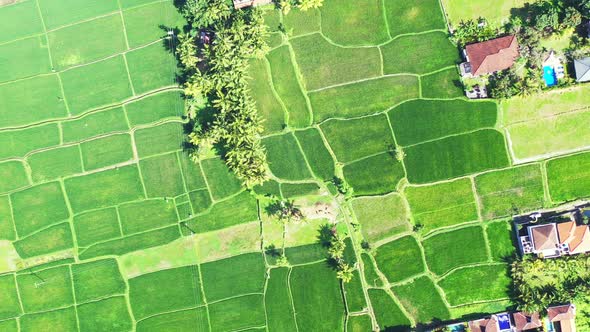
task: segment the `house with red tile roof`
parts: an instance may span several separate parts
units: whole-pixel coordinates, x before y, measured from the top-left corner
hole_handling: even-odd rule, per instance
[[[460,65],[462,75],[468,77],[472,77],[490,74],[510,68],[519,56],[519,48],[517,38],[513,35],[502,37],[482,42],[466,45],[464,52],[466,61]]]
[[[567,304],[558,306],[550,307],[547,310],[547,314],[549,322],[554,325],[554,330],[565,332],[576,332],[575,315],[576,317],[576,308],[574,304]]]
[[[520,312],[516,312],[512,314],[512,315],[516,331],[518,332],[532,330],[542,327],[542,323],[538,312],[530,313]]]

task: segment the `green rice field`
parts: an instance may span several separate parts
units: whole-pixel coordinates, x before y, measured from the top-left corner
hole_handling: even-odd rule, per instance
[[[0,7],[0,21],[7,26],[0,35],[0,266],[0,331],[412,331],[450,321],[502,311],[512,306],[507,262],[515,256],[510,216],[590,197],[590,154],[584,151],[588,136],[571,124],[588,122],[586,87],[504,102],[467,100],[457,82],[460,52],[448,37],[447,25],[489,9],[493,20],[502,21],[514,0],[492,8],[480,1],[414,0],[325,0],[320,8],[302,11],[294,7],[287,15],[271,6],[262,6],[269,50],[263,57],[249,59],[247,85],[264,125],[260,135],[268,160],[268,182],[247,189],[226,165],[221,152],[214,148],[193,159],[186,150],[188,123],[173,41],[167,30],[183,31],[188,24],[173,0],[21,0]],[[328,253],[329,237],[336,232],[345,240],[344,260],[353,268],[351,282],[342,282]],[[304,216],[304,221],[281,220],[271,212],[275,200],[291,200]]]

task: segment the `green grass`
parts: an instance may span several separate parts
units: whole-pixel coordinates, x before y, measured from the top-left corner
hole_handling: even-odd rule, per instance
[[[69,223],[65,222],[48,228],[27,237],[21,238],[17,241],[13,242],[15,248],[21,258],[26,258],[50,253],[72,248],[73,246],[73,241]]]
[[[32,1],[27,1],[0,8],[0,20],[5,28],[0,38],[0,42],[4,42],[43,32],[43,24],[36,7],[36,2]]]
[[[57,75],[46,75],[19,81],[3,85],[0,85],[0,127],[19,126],[55,118],[63,117],[67,116],[65,103],[61,100],[62,96]]]
[[[295,184],[285,183],[281,183],[281,190],[284,198],[288,198],[299,197],[319,194],[321,188],[319,187],[317,183],[299,183]]]
[[[301,264],[305,264],[325,260],[327,257],[327,249],[323,246],[317,243],[312,244],[302,245],[301,246],[289,247],[285,249],[285,255],[288,259],[289,263],[294,265]]]
[[[211,261],[253,252],[259,252],[261,244],[260,233],[260,223],[256,221],[225,228],[220,230],[197,235],[196,251],[201,262],[206,261]]]
[[[180,160],[180,166],[183,173],[187,189],[189,190],[206,189],[206,185],[203,174],[200,164],[193,162],[186,153],[182,152],[178,152],[179,162]]]
[[[140,180],[137,166],[132,165],[109,170],[78,177],[70,178],[65,180],[65,186],[72,208],[76,212],[80,212],[91,209],[113,205],[125,202],[144,198],[143,189]],[[94,189],[88,192],[88,188]]]
[[[0,330],[8,332],[19,332],[19,329],[18,324],[16,319],[12,319],[10,320],[5,320],[0,322]]]
[[[526,1],[522,0],[505,0],[498,2],[491,2],[483,0],[445,0],[442,2],[445,7],[451,23],[456,26],[461,20],[473,19],[476,20],[484,13],[488,22],[498,24],[507,21],[510,16],[510,12],[512,8],[522,7]]]
[[[125,297],[112,297],[101,301],[84,304],[77,307],[77,313],[81,330],[86,331],[94,331],[98,332],[103,331],[130,331],[133,327],[133,321],[128,311]]]
[[[211,203],[211,198],[208,191],[206,190],[198,190],[196,191],[190,192],[189,195],[192,206],[195,213],[199,213],[202,212],[211,206],[212,202]]]
[[[486,231],[491,253],[494,260],[500,262],[504,262],[508,259],[513,258],[516,252],[516,247],[513,241],[513,233],[510,221],[504,220],[487,224]]]
[[[194,307],[203,303],[198,266],[188,266],[178,268],[164,270],[147,274],[137,277],[129,279],[129,298],[135,319],[141,319],[158,313]]]
[[[270,74],[268,71],[266,61],[263,59],[252,58],[249,63],[249,69],[248,73],[250,78],[248,85],[251,95],[256,102],[256,106],[258,113],[263,120],[264,134],[272,133],[281,131],[286,125],[285,112],[282,105],[275,94],[270,81]]]
[[[485,127],[492,127],[496,124],[497,112],[496,104],[492,102],[469,102],[461,100],[413,100],[399,105],[388,113],[398,144],[405,146],[477,129]],[[416,125],[419,121],[420,125]]]
[[[33,274],[21,274],[17,275],[17,280],[18,288],[24,311],[26,312],[43,311],[70,305],[74,303],[70,272],[70,266],[64,266],[39,271]]]
[[[458,98],[464,96],[464,90],[463,85],[459,78],[459,74],[456,67],[452,67],[447,69],[421,77],[422,98]]]
[[[349,185],[353,187],[355,196],[382,194],[388,193],[394,191],[398,183],[405,175],[401,162],[397,161],[389,151],[381,154],[364,159],[345,165],[343,169],[344,176]]]
[[[89,109],[119,102],[131,96],[132,94],[130,83],[127,76],[127,72],[124,61],[123,56],[118,56],[103,61],[72,69],[61,73],[64,91],[71,113],[75,115],[80,114]]]
[[[71,265],[76,301],[78,303],[82,303],[117,294],[124,294],[126,291],[126,285],[120,273],[116,259],[105,259],[79,264]]]
[[[556,89],[539,94],[527,97],[520,97],[512,98],[501,103],[501,108],[503,112],[504,125],[508,125],[520,122],[531,121],[554,116],[574,110],[580,110],[588,107],[590,100],[590,86],[584,85],[580,85],[566,89]]]
[[[510,136],[515,157],[519,159],[537,158],[549,154],[569,151],[583,148],[587,146],[590,139],[590,135],[585,131],[577,130],[579,124],[590,122],[590,111],[568,113],[550,117],[541,118],[521,123],[513,124],[507,127]],[[541,131],[544,135],[538,135]]]
[[[368,286],[373,287],[380,287],[383,283],[377,273],[377,270],[370,255],[367,253],[362,253],[361,258],[363,263],[365,279]]]
[[[356,316],[349,316],[347,323],[347,329],[345,330],[352,332],[360,332],[371,331],[372,329],[372,324],[371,317],[368,315],[360,315]]]
[[[303,151],[313,173],[318,177],[324,180],[329,180],[333,178],[335,170],[333,158],[326,147],[318,130],[314,128],[310,128],[302,131],[296,131],[295,135]]]
[[[175,7],[173,3],[169,1],[163,1],[123,11],[126,31],[129,42],[129,46],[132,48],[157,40],[167,35],[167,31],[160,26],[164,26],[168,29],[177,29],[181,31],[183,27],[187,24],[180,12]]]
[[[38,36],[28,38],[0,46],[0,81],[8,81],[20,78],[27,77],[50,72],[51,66],[49,59],[47,45],[44,37]]]
[[[346,304],[349,312],[357,312],[362,310],[367,307],[364,295],[362,282],[360,278],[359,270],[353,272],[353,277],[351,281],[343,285],[345,295],[346,299]]]
[[[0,184],[0,192],[6,192],[23,187],[29,185],[26,171],[25,166],[22,161],[8,161],[0,163],[0,178],[4,179]]]
[[[92,246],[79,254],[80,259],[88,259],[101,256],[110,255],[122,255],[131,252],[163,245],[172,242],[181,236],[177,226],[171,226],[169,227],[155,230],[105,242]]]
[[[509,297],[508,291],[511,286],[511,280],[508,274],[509,266],[502,264],[486,265],[461,269],[454,271],[438,283],[445,293],[447,299],[451,305],[456,306],[481,301],[487,301],[496,300]]]
[[[265,275],[265,270],[264,261],[261,253],[252,253],[232,257],[207,263],[201,265],[201,273],[206,297],[208,302],[216,301],[222,299],[243,294],[262,292],[264,287]]]
[[[190,227],[200,233],[219,229],[256,220],[258,219],[257,210],[257,202],[253,195],[246,191],[245,191],[240,194],[227,200],[214,204],[211,209],[207,214],[197,217],[188,223]]]
[[[136,50],[130,52],[125,55],[128,64],[129,72],[134,89],[137,94],[144,93],[162,87],[176,84],[176,65],[174,56],[170,52],[166,50],[163,43],[156,43],[149,46]]]
[[[253,192],[257,195],[272,196],[279,197],[281,196],[280,185],[277,181],[271,180],[266,180],[262,185],[258,185],[253,188]]]
[[[453,65],[459,61],[459,53],[457,49],[449,40],[446,32],[433,32],[424,34],[403,36],[396,39],[381,47],[385,74],[407,73],[424,74],[432,72]]]
[[[0,220],[3,222],[0,222],[0,239],[9,240],[15,240],[15,231],[14,224],[10,202],[10,199],[8,195],[0,196]]]
[[[57,181],[40,185],[15,193],[11,197],[15,224],[19,236],[26,236],[38,230],[60,221],[68,218],[69,214],[61,187]]]
[[[311,103],[314,110],[314,122],[320,122],[330,118],[343,118],[354,117],[372,114],[387,110],[395,105],[407,100],[419,97],[419,85],[418,78],[414,76],[404,75],[398,76],[384,77],[336,87],[314,92],[309,94]]]
[[[410,283],[399,286],[393,288],[393,292],[398,296],[400,301],[408,313],[413,316],[417,322],[425,323],[448,320],[451,317],[449,311],[431,280],[427,277],[420,277]]]
[[[172,331],[184,331],[193,329],[197,331],[208,331],[209,327],[207,314],[207,310],[204,306],[196,309],[186,310],[155,316],[137,322],[136,329],[139,332],[149,332]]]
[[[121,235],[117,212],[115,208],[106,208],[108,209],[96,210],[80,214],[75,216],[73,225],[75,230],[78,245],[82,247],[86,247],[97,242],[113,239]]]
[[[77,119],[61,122],[64,142],[75,142],[101,135],[113,132],[127,131],[129,129],[125,118],[125,114],[122,108],[119,107],[89,114]]]
[[[294,7],[288,14],[283,16],[283,23],[289,36],[297,36],[305,34],[309,34],[315,32],[319,32],[321,28],[320,15],[320,10],[316,9],[311,9],[306,11],[302,11]]]
[[[265,300],[265,304],[267,315],[268,328],[272,331],[297,331],[295,319],[295,313],[291,303],[288,285],[288,278],[291,271],[287,268],[270,269],[270,276],[266,290]]]
[[[141,171],[148,197],[171,197],[179,195],[185,192],[182,176],[176,152],[141,160],[140,165]]]
[[[236,177],[228,168],[222,160],[218,158],[212,158],[201,161],[201,165],[213,198],[217,200],[236,193],[241,190],[241,183]]]
[[[47,29],[53,29],[61,26],[104,15],[113,12],[118,11],[118,5],[116,0],[95,0],[85,1],[84,3],[74,0],[39,0],[38,3]]]
[[[289,115],[288,120],[289,126],[299,128],[309,126],[312,116],[308,108],[307,101],[301,89],[298,79],[298,75],[294,67],[292,60],[289,46],[283,46],[269,52],[267,56],[270,66],[273,85],[278,95],[281,99]]]
[[[389,40],[383,9],[383,3],[378,0],[326,0],[321,8],[321,14],[322,32],[335,43],[345,45],[375,45]]]
[[[485,219],[490,219],[517,214],[542,207],[544,202],[544,193],[543,182],[540,165],[536,164],[518,167],[487,173],[480,175],[475,178],[475,182],[477,190],[482,206],[482,214]]]
[[[407,155],[404,161],[408,174],[408,180],[412,183],[427,183],[461,176],[490,169],[506,167],[509,163],[503,135],[499,131],[485,129],[475,132],[446,138],[418,145],[411,146],[404,149]]]
[[[410,321],[401,310],[398,304],[394,302],[392,298],[384,290],[378,289],[369,289],[368,292],[373,308],[376,320],[381,328],[388,331],[403,332],[410,331]]]
[[[360,158],[386,151],[391,150],[394,145],[394,142],[388,122],[384,115],[374,115],[376,116],[367,117],[351,120],[332,120],[325,122],[321,125],[321,129],[338,160],[343,163],[351,162]]]
[[[378,267],[390,282],[398,282],[424,272],[425,268],[422,258],[421,250],[417,241],[413,236],[406,236],[393,241],[389,242],[377,248],[375,254],[375,260]]]
[[[590,196],[590,174],[588,170],[590,166],[590,153],[585,153],[564,157],[551,160],[547,163],[547,176],[552,202],[563,202],[573,200],[579,198]]]
[[[3,148],[0,151],[0,158],[15,157],[21,157],[30,152],[39,149],[54,146],[60,144],[60,136],[57,124],[47,124],[14,131],[4,131],[0,132],[0,144]]]
[[[438,275],[442,275],[452,269],[465,265],[482,262],[487,260],[486,246],[483,231],[480,226],[472,226],[446,232],[432,236],[423,241],[426,259],[427,264],[432,272]]]
[[[263,141],[263,145],[265,146],[269,167],[272,173],[279,178],[289,180],[302,180],[311,178],[311,174],[309,170],[305,159],[301,150],[298,145],[297,141],[293,134],[290,133],[282,135],[266,137]]]
[[[293,268],[290,279],[290,283],[294,306],[297,314],[298,329],[301,331],[330,331],[343,330],[344,326],[344,307],[338,281],[335,277],[335,272],[326,263],[322,262],[316,264],[297,267]]]
[[[127,235],[151,229],[163,227],[177,222],[177,218],[174,205],[172,201],[159,200],[148,200],[120,205],[118,208],[123,234]]]
[[[170,122],[156,126],[135,131],[134,135],[137,149],[139,156],[142,158],[157,154],[179,150],[182,148],[182,140],[184,139],[181,124],[177,122]]]
[[[414,219],[414,223],[423,225],[423,231],[426,233],[442,227],[450,226],[466,222],[478,220],[478,214],[477,207],[470,179],[461,179],[456,181],[427,186],[413,187],[407,187],[405,193],[409,203]]]
[[[184,108],[184,102],[181,93],[178,91],[168,91],[161,93],[151,95],[141,99],[125,105],[125,110],[131,126],[152,123],[165,118],[179,118]]]
[[[49,44],[54,66],[58,69],[63,69],[72,66],[86,63],[106,57],[126,50],[126,46],[122,20],[120,14],[114,14],[109,16],[103,17],[57,30],[48,33]]]
[[[23,331],[39,331],[46,330],[49,326],[57,331],[70,332],[78,331],[76,317],[76,313],[74,307],[70,307],[68,308],[40,313],[24,315],[20,320],[20,329]]]
[[[304,79],[305,86],[308,90],[312,90],[337,84],[375,77],[380,75],[381,60],[378,48],[341,48],[331,44],[318,34],[308,35],[290,41],[295,53],[297,61]]]
[[[32,179],[35,182],[41,182],[68,176],[82,172],[82,165],[78,146],[68,146],[70,147],[65,147],[48,150],[36,153],[31,155],[27,158],[27,162],[31,169]]]
[[[0,304],[0,319],[4,320],[10,318],[19,316],[23,313],[20,308],[19,299],[17,291],[15,278],[13,274],[7,274],[0,277],[0,291],[3,295],[3,300]]]
[[[129,161],[133,159],[133,153],[131,137],[129,134],[117,134],[81,143],[80,148],[84,169],[88,171],[89,170],[97,169],[112,165]]]
[[[242,330],[251,327],[264,327],[266,323],[264,305],[264,298],[262,294],[253,294],[234,298],[212,304],[208,306],[212,331],[229,331]]]
[[[399,2],[385,1],[384,3],[385,13],[388,20],[389,29],[392,36],[408,33],[414,33],[438,29],[446,29],[445,21],[438,1],[434,0],[408,0]]]

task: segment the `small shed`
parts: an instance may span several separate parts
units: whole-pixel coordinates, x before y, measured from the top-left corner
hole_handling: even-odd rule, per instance
[[[585,82],[590,81],[590,57],[585,57],[587,58],[575,59],[574,62],[574,66],[576,74],[576,81],[579,82]]]
[[[262,5],[271,4],[273,0],[233,0],[234,6],[237,9],[239,9],[252,6],[258,6]]]

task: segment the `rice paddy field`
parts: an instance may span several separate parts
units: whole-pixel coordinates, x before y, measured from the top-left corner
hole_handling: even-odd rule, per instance
[[[265,125],[262,140],[269,162],[269,181],[250,189],[244,187],[214,151],[194,163],[184,149],[184,102],[177,78],[178,68],[165,27],[182,29],[186,23],[171,0],[23,0],[0,8],[0,22],[9,22],[0,36],[0,290],[0,331],[339,331],[399,331],[511,308],[507,260],[514,255],[509,216],[590,196],[590,154],[582,151],[583,131],[576,130],[578,141],[569,139],[573,129],[549,130],[544,119],[558,117],[567,123],[584,121],[584,93],[577,90],[560,93],[563,111],[544,104],[549,100],[497,102],[466,100],[457,84],[459,51],[447,38],[445,11],[437,0],[325,0],[322,8],[285,15],[271,7],[262,8],[270,33],[268,55],[250,62],[249,86]],[[352,281],[343,285],[329,261],[323,236],[332,226],[347,239],[346,260],[355,267]],[[292,199],[307,217],[305,222],[282,223],[267,212],[273,198]],[[337,176],[352,188],[346,199],[331,182]],[[530,132],[548,131],[559,138],[547,145],[547,135],[532,138]],[[289,263],[284,265],[276,258],[283,249]],[[469,17],[447,8],[450,17]]]

